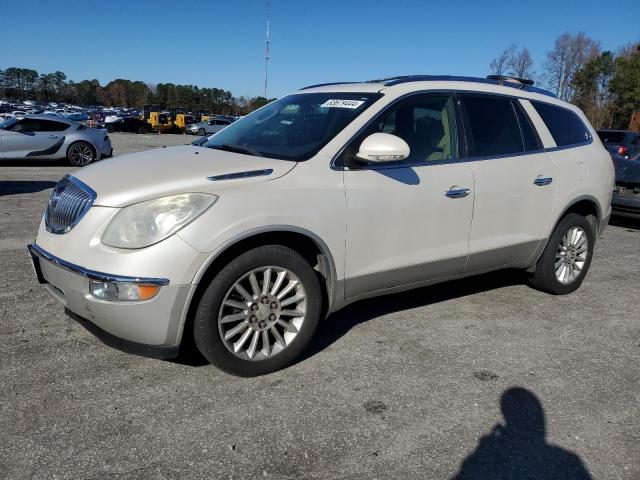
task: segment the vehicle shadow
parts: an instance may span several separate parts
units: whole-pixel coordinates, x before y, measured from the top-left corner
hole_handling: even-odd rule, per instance
[[[625,228],[631,230],[640,230],[640,219],[636,219],[627,217],[619,216],[612,216],[610,220],[609,225]]]
[[[72,168],[69,164],[66,159],[54,160],[43,160],[24,158],[25,159],[7,160],[0,160],[0,167],[34,167],[39,166],[46,167],[48,166],[52,167],[69,166],[67,167]]]
[[[318,329],[311,343],[302,355],[298,361],[303,361],[322,351],[337,341],[356,325],[383,315],[424,306],[508,286],[526,284],[526,277],[524,272],[517,270],[503,270],[469,278],[456,280],[399,293],[358,301],[331,315],[319,324]]]
[[[513,480],[526,479],[546,480],[546,479],[587,480],[592,478],[583,462],[577,454],[546,442],[546,421],[543,407],[535,394],[524,388],[517,387],[506,390],[502,395],[500,401],[501,410],[504,418],[504,424],[498,424],[487,434],[480,438],[477,448],[463,460],[459,471],[451,480],[490,479],[494,480],[507,479]]]
[[[0,197],[4,196],[20,194],[33,193],[53,188],[56,184],[56,182],[50,181],[42,181],[26,180],[22,181],[18,180],[14,181],[8,181],[0,180]]]

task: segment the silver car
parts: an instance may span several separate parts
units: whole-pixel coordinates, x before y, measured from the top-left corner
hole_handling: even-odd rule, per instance
[[[41,159],[61,159],[66,158],[72,166],[83,166],[101,158],[112,156],[111,141],[105,130],[94,129],[67,119],[45,115],[30,115],[22,117],[13,118],[0,123],[0,159],[22,159],[26,158]]]
[[[231,120],[223,119],[211,119],[205,122],[199,122],[191,124],[187,127],[187,132],[192,134],[196,134],[202,136],[214,134],[221,130],[233,122]]]

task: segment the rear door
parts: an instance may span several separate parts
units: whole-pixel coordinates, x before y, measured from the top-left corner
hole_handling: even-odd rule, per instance
[[[532,256],[545,234],[556,199],[558,180],[558,168],[553,156],[544,150],[528,116],[516,98],[484,94],[462,94],[461,100],[469,158],[475,182],[475,203],[469,245],[469,258],[467,270],[471,271],[511,264],[526,264]]]

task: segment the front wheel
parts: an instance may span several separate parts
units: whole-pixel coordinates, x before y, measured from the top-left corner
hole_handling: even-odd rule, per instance
[[[201,127],[198,131],[198,135],[200,136],[204,136],[206,135],[206,131],[202,128]]]
[[[79,141],[70,145],[67,151],[67,158],[70,164],[73,166],[79,167],[87,165],[93,162],[96,158],[96,154],[94,148],[87,142]]]
[[[270,245],[256,248],[241,255],[222,268],[204,292],[196,311],[194,322],[194,335],[196,346],[206,359],[224,371],[241,376],[256,376],[279,370],[291,364],[311,340],[319,321],[321,309],[321,293],[318,278],[309,264],[300,254],[284,246]]]
[[[569,294],[579,288],[590,266],[595,242],[595,235],[591,223],[583,216],[572,212],[562,219],[554,230],[542,255],[537,263],[535,271],[530,278],[530,284],[535,288],[557,295]]]

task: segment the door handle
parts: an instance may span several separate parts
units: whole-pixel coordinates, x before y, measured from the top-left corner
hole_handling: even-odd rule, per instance
[[[459,188],[455,186],[452,186],[446,193],[445,191],[445,196],[449,197],[450,198],[461,198],[465,197],[470,193],[470,189],[465,187],[466,188]]]
[[[53,139],[57,139],[60,137],[57,135],[49,135],[48,139],[49,138]]]
[[[532,182],[536,185],[541,186],[545,186],[551,184],[553,180],[552,177],[545,177],[539,176]]]

